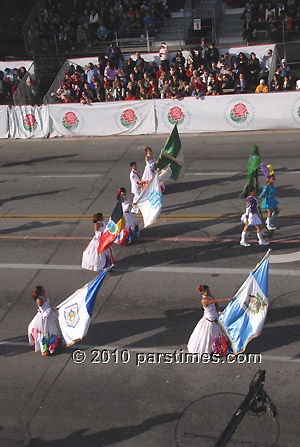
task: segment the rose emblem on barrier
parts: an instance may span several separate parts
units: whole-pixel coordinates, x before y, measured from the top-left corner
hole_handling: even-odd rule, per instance
[[[30,132],[35,130],[37,126],[37,121],[34,115],[32,114],[27,114],[24,118],[23,123],[24,129]]]
[[[247,120],[249,113],[247,110],[247,108],[244,104],[240,103],[237,103],[230,112],[230,116],[233,121],[237,123],[242,123]]]
[[[62,120],[62,123],[65,128],[69,130],[72,130],[77,128],[79,123],[79,121],[75,113],[73,112],[67,112],[64,116]]]
[[[182,124],[185,118],[185,116],[181,108],[179,107],[172,107],[169,112],[168,115],[168,120],[171,124],[175,125],[175,124],[179,125]]]
[[[297,111],[298,116],[300,119],[300,106]]]
[[[137,116],[135,114],[134,110],[130,109],[125,109],[127,110],[124,110],[120,118],[122,125],[128,128],[134,126],[137,120]]]

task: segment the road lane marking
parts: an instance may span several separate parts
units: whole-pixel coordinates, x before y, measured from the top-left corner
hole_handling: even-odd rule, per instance
[[[237,219],[240,221],[241,214],[235,214],[217,215],[209,214],[205,215],[197,214],[184,214],[180,215],[176,214],[161,214],[158,220],[183,220],[181,221],[190,220],[230,220]],[[18,214],[14,215],[10,214],[0,214],[0,219],[6,220],[7,219],[29,219],[33,220],[37,219],[39,220],[68,219],[73,219],[80,220],[91,219],[92,215],[74,215],[70,214],[66,215],[60,214],[43,214],[39,215],[29,214],[23,214],[25,215]],[[279,219],[300,220],[300,215],[296,214],[294,215],[280,215],[275,218]],[[142,215],[136,215],[135,213],[135,218],[142,219]],[[104,218],[108,218],[111,216],[104,214]]]
[[[62,354],[72,352],[76,349],[89,350],[95,349],[96,350],[105,350],[112,351],[119,350],[117,351],[127,350],[130,352],[140,353],[141,352],[146,354],[151,353],[172,353],[175,351],[179,352],[180,351],[187,353],[187,352],[183,347],[179,346],[167,347],[163,348],[149,347],[145,348],[130,346],[121,346],[105,345],[101,346],[95,345],[89,345],[81,343],[68,347],[64,347]],[[296,358],[287,356],[281,356],[267,355],[261,352],[262,361],[286,362],[295,363],[300,363],[300,358]],[[21,348],[27,347],[31,352],[32,348],[28,342],[13,342],[5,340],[0,341],[0,346],[23,347]]]
[[[127,268],[117,268],[116,272],[124,273],[137,271],[147,273],[176,273],[188,274],[229,275],[235,274],[239,275],[248,274],[251,269],[233,268],[201,267],[161,266],[157,265],[152,267],[142,266],[131,266]],[[0,263],[0,269],[16,269],[51,270],[85,270],[79,265],[73,265],[43,264]],[[282,269],[275,269],[269,268],[269,275],[284,276],[300,276],[300,270]],[[270,257],[270,263],[271,261],[271,255]]]
[[[177,242],[205,242],[209,243],[213,242],[228,243],[238,243],[240,238],[232,238],[210,237],[170,237],[161,238],[155,237],[140,237],[138,241],[144,241]],[[90,240],[92,237],[80,236],[34,236],[26,235],[22,236],[6,235],[0,235],[0,240]],[[300,239],[272,239],[271,243],[288,244],[299,244]],[[248,241],[255,243],[256,239],[249,238]]]

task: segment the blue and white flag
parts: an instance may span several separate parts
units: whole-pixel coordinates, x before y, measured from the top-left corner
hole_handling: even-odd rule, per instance
[[[144,228],[154,223],[158,218],[161,212],[162,206],[162,195],[161,188],[158,176],[157,170],[155,174],[152,178],[144,190],[140,194],[136,203],[137,206],[140,210],[143,216],[144,222]]]
[[[105,276],[112,266],[109,266],[98,276],[93,280],[76,291],[68,298],[57,307],[58,311],[58,319],[63,337],[67,346],[71,345],[82,339],[88,332],[95,300],[99,289]]]
[[[236,354],[244,352],[249,342],[254,338],[261,334],[267,313],[268,307],[268,279],[269,257],[269,251],[267,254],[251,273],[236,294],[232,301],[228,304],[219,318],[219,321],[231,343],[232,351]]]

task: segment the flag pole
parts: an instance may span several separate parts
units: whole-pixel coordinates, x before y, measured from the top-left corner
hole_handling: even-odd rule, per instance
[[[272,251],[272,249],[268,249],[268,250],[261,260],[258,263],[252,271],[253,272],[257,269],[260,264],[269,256],[271,251]]]

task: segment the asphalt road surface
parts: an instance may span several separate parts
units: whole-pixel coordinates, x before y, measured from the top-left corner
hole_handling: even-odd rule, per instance
[[[157,155],[167,136],[89,138],[15,141],[0,140],[0,273],[1,277],[0,320],[0,399],[0,447],[67,447],[201,447],[212,446],[248,392],[250,382],[258,369],[266,370],[265,389],[277,408],[278,418],[274,423],[267,414],[259,417],[247,414],[227,446],[282,447],[298,447],[300,443],[299,415],[300,337],[299,277],[300,269],[299,175],[300,171],[299,131],[182,135],[185,163],[185,170],[181,181],[167,186],[161,217],[153,226],[141,231],[141,239],[130,246],[114,248],[117,264],[116,271],[107,275],[97,297],[89,332],[83,341],[52,357],[43,357],[27,345],[27,326],[37,311],[30,292],[35,285],[43,284],[52,305],[57,305],[96,275],[81,269],[81,254],[93,234],[92,213],[103,212],[108,217],[114,207],[116,190],[123,186],[129,189],[129,163],[136,160],[140,171],[144,166],[144,146],[149,145]],[[261,362],[191,364],[182,360],[187,341],[202,312],[196,288],[199,283],[208,283],[215,298],[232,297],[266,251],[266,247],[258,246],[253,232],[251,248],[240,247],[239,240],[242,227],[240,216],[244,211],[244,202],[237,197],[245,184],[248,159],[252,144],[260,145],[262,162],[273,164],[276,174],[277,196],[282,214],[275,220],[278,228],[270,237],[271,259],[269,281],[269,311],[262,335],[248,345],[246,353],[262,354]],[[82,350],[86,357],[84,363],[74,363],[71,353],[76,350]],[[165,362],[165,353],[173,353],[172,362]]]

